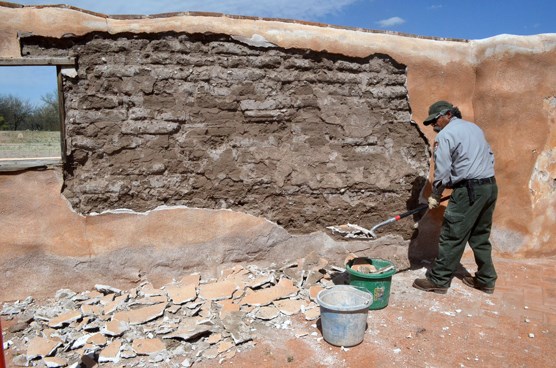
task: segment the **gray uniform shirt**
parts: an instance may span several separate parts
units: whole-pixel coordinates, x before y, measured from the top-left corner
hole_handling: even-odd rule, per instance
[[[436,136],[434,147],[434,159],[435,165],[433,187],[433,193],[440,195],[445,187],[450,187],[463,180],[488,178],[494,176],[494,155],[486,139],[482,130],[476,124],[457,118],[452,119]]]

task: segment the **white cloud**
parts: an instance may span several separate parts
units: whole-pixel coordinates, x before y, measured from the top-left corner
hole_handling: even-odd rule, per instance
[[[17,3],[28,5],[47,4],[57,4],[61,3],[92,11],[111,15],[118,14],[136,14],[145,15],[172,12],[201,11],[239,15],[306,20],[316,20],[322,17],[339,12],[344,8],[360,0],[237,0],[217,0],[213,1],[201,0],[119,0],[101,1],[79,0],[21,0]]]
[[[392,17],[390,18],[378,21],[377,23],[379,26],[384,28],[391,27],[403,24],[406,22],[403,18],[397,17]]]
[[[430,8],[428,9],[435,10],[443,8],[443,5],[432,5],[428,7]]]

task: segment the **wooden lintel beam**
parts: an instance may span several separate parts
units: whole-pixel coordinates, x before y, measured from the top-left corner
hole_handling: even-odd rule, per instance
[[[0,66],[76,66],[75,57],[44,57],[12,58],[0,57]]]

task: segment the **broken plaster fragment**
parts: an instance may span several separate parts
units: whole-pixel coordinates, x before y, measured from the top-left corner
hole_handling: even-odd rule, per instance
[[[280,311],[282,313],[288,316],[290,316],[296,314],[300,312],[302,307],[307,305],[307,301],[303,300],[289,299],[283,299],[285,300],[274,301],[273,303]]]
[[[43,360],[44,364],[49,368],[54,368],[63,367],[67,366],[67,360],[59,357],[47,357],[43,358]]]
[[[169,300],[164,296],[147,296],[149,297],[145,297],[137,299],[136,299],[129,304],[130,306],[137,305],[152,305],[161,303],[165,303]]]
[[[318,285],[314,285],[309,288],[309,296],[312,301],[316,300],[317,296],[320,291],[324,290],[324,288]]]
[[[132,325],[136,325],[145,323],[155,319],[163,315],[166,307],[166,303],[163,303],[133,310],[118,312],[114,314],[112,320],[117,320],[126,322]]]
[[[239,312],[233,312],[228,314],[222,319],[222,323],[224,327],[231,335],[233,340],[236,345],[252,340],[252,337],[250,333],[250,329],[243,321],[243,313]]]
[[[280,313],[279,309],[273,306],[264,306],[266,307],[261,307],[256,314],[256,318],[257,318],[264,320],[271,320],[279,316],[281,314]]]
[[[73,67],[62,67],[61,70],[61,74],[70,78],[74,78],[78,76],[76,69]]]
[[[264,289],[256,291],[245,296],[241,301],[242,305],[246,304],[256,306],[262,306],[267,305],[273,302],[273,301],[292,296],[297,294],[299,290],[294,286],[292,281],[283,277],[276,286],[271,287]]]
[[[230,299],[235,291],[239,288],[236,283],[229,281],[218,282],[209,284],[205,284],[200,286],[199,296],[205,299],[210,300],[217,300]]]
[[[276,45],[267,41],[262,35],[256,34],[254,34],[249,38],[242,36],[232,36],[233,39],[251,46],[258,47],[268,48],[272,47],[276,47]]]
[[[145,282],[147,283],[144,283],[139,291],[140,295],[147,297],[161,296],[165,293],[163,291],[159,289],[155,289],[153,285],[149,282]]]
[[[60,328],[74,321],[76,321],[82,318],[82,315],[80,311],[77,311],[73,310],[75,311],[70,311],[62,314],[54,318],[49,321],[48,326],[52,328]]]
[[[99,333],[96,333],[92,335],[87,339],[86,344],[91,344],[97,346],[104,346],[107,344],[107,340],[105,336],[103,334]]]
[[[116,363],[119,361],[120,357],[120,350],[122,345],[122,341],[115,340],[115,341],[111,343],[103,349],[100,351],[98,359],[99,363],[105,363],[109,362]]]
[[[125,321],[116,320],[112,320],[112,321],[105,322],[107,323],[101,328],[101,333],[106,336],[110,336],[114,337],[117,336],[121,336],[124,332],[128,330],[129,327]]]
[[[86,334],[82,336],[81,336],[71,343],[71,350],[77,349],[83,347],[89,338],[90,336],[91,338],[92,334]]]
[[[305,318],[307,320],[316,320],[320,315],[320,309],[318,308],[313,308],[304,312]]]
[[[188,284],[186,285],[170,285],[166,287],[170,300],[175,304],[181,305],[192,301],[196,299],[197,295],[196,288],[196,284]]]
[[[163,339],[177,339],[186,341],[203,336],[210,334],[212,331],[213,326],[203,325],[196,325],[193,329],[183,328],[180,329],[163,337]]]
[[[218,303],[221,307],[219,314],[220,319],[222,319],[228,314],[234,312],[239,312],[240,310],[240,306],[236,304],[231,300],[227,299],[219,302]]]
[[[107,285],[103,285],[97,284],[96,286],[95,284],[95,289],[99,292],[106,295],[107,294],[115,294],[120,295],[122,291],[121,290]]]
[[[217,357],[219,353],[217,348],[216,347],[212,347],[203,351],[202,356],[203,358],[208,359],[213,359]]]
[[[235,345],[231,342],[226,340],[218,343],[217,350],[218,348],[218,353],[222,353],[227,351],[234,347]]]
[[[221,341],[222,339],[222,334],[220,333],[214,333],[209,336],[206,341],[210,344],[212,345],[217,343]]]
[[[166,350],[166,346],[162,340],[155,338],[151,339],[147,338],[148,339],[137,339],[133,341],[132,345],[132,349],[139,355],[153,355],[161,352]]]
[[[34,337],[29,343],[27,350],[27,360],[32,360],[38,357],[42,357],[41,358],[52,355],[54,352],[62,343],[58,341],[47,339],[40,337]]]
[[[178,312],[181,308],[181,306],[179,305],[172,305],[166,309],[168,312],[174,314]]]

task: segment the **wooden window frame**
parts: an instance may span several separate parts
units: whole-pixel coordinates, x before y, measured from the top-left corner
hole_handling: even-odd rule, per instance
[[[16,58],[12,58],[0,57],[0,66],[56,66],[58,99],[58,105],[60,124],[61,159],[55,159],[26,158],[16,159],[0,159],[0,172],[13,171],[17,171],[32,168],[54,166],[61,166],[65,160],[66,145],[65,134],[65,122],[64,103],[62,87],[62,68],[76,67],[76,61],[74,57],[70,57]]]

